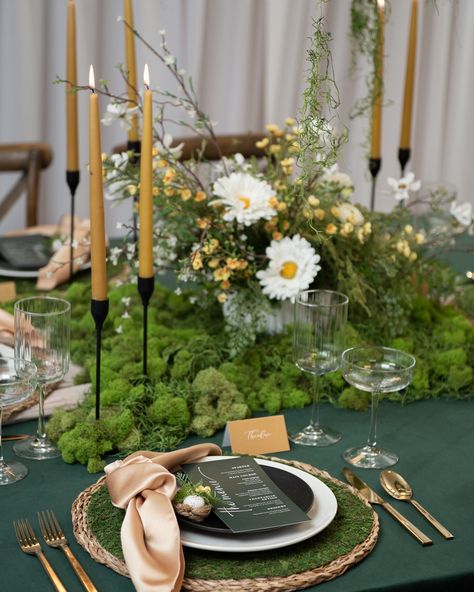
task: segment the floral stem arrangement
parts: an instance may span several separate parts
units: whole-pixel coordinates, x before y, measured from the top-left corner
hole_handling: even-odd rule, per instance
[[[167,46],[164,31],[159,52],[134,31],[177,82],[179,93],[154,90],[155,116],[153,162],[154,230],[154,264],[158,274],[173,271],[178,282],[177,293],[166,296],[160,289],[150,304],[149,377],[143,377],[139,360],[140,347],[131,348],[130,339],[139,339],[139,322],[133,298],[133,286],[122,286],[110,292],[111,315],[104,347],[104,416],[99,426],[88,425],[88,401],[73,413],[60,412],[51,420],[49,432],[58,442],[66,462],[88,462],[90,471],[100,469],[104,453],[141,447],[169,448],[192,431],[207,437],[231,419],[243,418],[262,408],[271,413],[309,403],[307,384],[292,363],[288,336],[269,337],[265,332],[268,316],[303,290],[313,287],[335,289],[350,297],[351,341],[391,345],[415,353],[419,361],[409,400],[445,393],[460,397],[473,393],[474,329],[459,308],[457,276],[441,264],[435,255],[442,248],[452,248],[457,236],[473,230],[472,207],[455,203],[455,196],[442,188],[423,189],[413,173],[387,184],[396,205],[391,213],[372,212],[354,203],[356,192],[351,179],[337,164],[339,146],[347,140],[347,130],[337,131],[338,93],[334,78],[324,18],[314,21],[314,38],[309,53],[308,87],[299,121],[289,116],[282,124],[269,123],[257,144],[261,157],[244,158],[240,153],[213,161],[206,160],[206,147],[220,148],[212,120],[200,109],[192,84]],[[108,198],[113,201],[132,199],[140,193],[138,163],[133,151],[103,156],[104,179]],[[367,396],[345,386],[340,376],[326,376],[326,398],[339,406],[366,408]],[[106,125],[117,119],[126,127],[141,105],[130,108],[127,96],[112,95],[107,87],[102,91],[112,99],[103,120]],[[181,124],[188,134],[202,138],[201,148],[185,161],[182,145],[175,145],[165,128],[168,121]],[[135,245],[127,241],[109,250],[112,264],[125,259],[136,276]],[[86,334],[87,310],[77,322],[76,334]],[[91,356],[83,339],[77,346],[77,359]],[[67,295],[82,302],[81,288],[72,286]],[[80,442],[94,442],[86,451]]]

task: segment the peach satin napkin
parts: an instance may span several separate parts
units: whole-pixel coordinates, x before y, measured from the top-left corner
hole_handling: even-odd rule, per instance
[[[117,461],[105,467],[107,485],[113,505],[125,509],[126,513],[121,530],[121,540],[124,557],[134,585],[138,592],[180,592],[184,573],[184,559],[180,541],[180,533],[172,503],[176,490],[176,480],[170,471],[185,463],[194,462],[208,455],[220,455],[222,450],[215,444],[201,444],[167,453],[157,453],[141,451],[132,454],[122,461]]]

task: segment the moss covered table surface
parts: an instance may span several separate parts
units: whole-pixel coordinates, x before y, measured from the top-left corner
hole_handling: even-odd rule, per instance
[[[415,403],[405,407],[386,402],[380,408],[379,441],[399,452],[401,460],[396,467],[412,484],[416,498],[455,534],[455,540],[445,541],[408,503],[393,501],[393,505],[434,540],[433,547],[422,547],[382,509],[377,509],[381,520],[379,540],[368,557],[336,579],[308,589],[339,592],[431,590],[471,590],[474,585],[474,563],[471,558],[474,545],[474,511],[472,505],[474,478],[472,470],[474,401],[433,400]],[[24,461],[30,471],[26,479],[12,486],[0,488],[0,541],[2,573],[1,589],[25,592],[52,589],[38,561],[20,551],[13,533],[12,520],[21,517],[28,517],[38,531],[36,512],[42,509],[53,508],[62,524],[74,550],[100,591],[128,592],[134,589],[130,581],[96,562],[74,541],[70,517],[71,504],[80,492],[98,479],[99,475],[90,475],[82,465],[66,465],[59,459],[44,462]],[[276,455],[288,459],[296,459],[327,471],[334,477],[342,479],[343,462],[340,455],[345,448],[362,442],[367,435],[368,414],[338,409],[323,404],[321,412],[324,421],[342,431],[343,439],[333,447],[317,450],[294,446],[290,452]],[[46,554],[70,592],[83,590],[60,550],[46,548]],[[288,428],[296,428],[307,422],[309,412],[308,408],[285,412]],[[378,483],[378,471],[357,470],[358,474],[379,492],[383,493]],[[5,426],[5,433],[34,432],[35,422]],[[6,459],[13,457],[11,442],[5,444]],[[221,432],[209,440],[221,444]],[[196,443],[199,439],[190,437],[184,445]]]

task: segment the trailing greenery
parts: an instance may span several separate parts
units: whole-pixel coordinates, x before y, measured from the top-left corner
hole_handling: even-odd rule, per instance
[[[228,420],[245,418],[256,412],[278,413],[283,409],[304,407],[310,403],[310,385],[306,376],[292,363],[291,332],[273,336],[261,334],[255,345],[235,356],[229,346],[221,310],[217,304],[199,308],[191,295],[178,295],[160,286],[156,288],[149,311],[149,378],[142,375],[142,306],[134,285],[123,285],[110,291],[110,313],[104,329],[102,368],[101,419],[95,421],[95,397],[90,393],[74,411],[56,410],[47,425],[48,435],[57,442],[65,461],[87,464],[88,470],[94,472],[103,469],[106,455],[113,453],[127,454],[138,449],[171,450],[191,432],[207,438],[223,427]],[[366,342],[387,345],[413,353],[418,361],[413,382],[404,395],[395,393],[389,397],[404,403],[443,395],[457,399],[473,395],[474,327],[460,311],[409,293],[405,318],[400,315],[383,320],[383,309],[376,310],[369,324],[363,315],[354,315],[348,329],[347,346]],[[78,380],[95,382],[94,329],[89,310],[89,287],[87,283],[74,283],[64,295],[72,304],[72,358],[85,368]],[[369,402],[367,394],[347,386],[339,372],[323,377],[323,399],[337,406],[364,410]]]
[[[372,526],[373,518],[372,511],[345,487],[339,486],[330,481],[320,478],[335,494],[339,506],[335,519],[324,531],[306,541],[290,547],[256,554],[249,553],[229,554],[231,553],[212,554],[185,547],[186,576],[193,578],[216,579],[237,579],[276,576],[282,577],[325,565],[350,551],[358,544],[367,538]],[[87,510],[89,526],[100,545],[116,557],[123,560],[120,538],[120,530],[125,511],[112,506],[107,488],[103,486],[93,494]]]

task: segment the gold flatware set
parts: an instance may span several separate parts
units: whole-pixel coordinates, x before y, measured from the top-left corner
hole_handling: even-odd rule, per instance
[[[343,473],[347,481],[371,504],[376,504],[380,505],[424,546],[433,544],[433,541],[397,510],[392,505],[387,502],[353,472],[347,467],[343,469]],[[380,482],[385,491],[394,498],[401,501],[406,501],[410,503],[448,540],[453,539],[454,535],[448,530],[412,497],[413,493],[411,487],[408,483],[402,476],[395,472],[390,470],[383,470],[380,474]]]
[[[51,547],[62,549],[79,579],[83,585],[87,592],[98,592],[93,583],[69,547],[67,539],[55,515],[52,511],[48,510],[44,512],[38,512],[38,519],[42,535],[46,544]],[[25,553],[34,555],[38,558],[54,586],[57,592],[68,592],[44,554],[42,548],[34,531],[30,523],[27,519],[21,519],[13,522],[16,536],[21,549]]]

